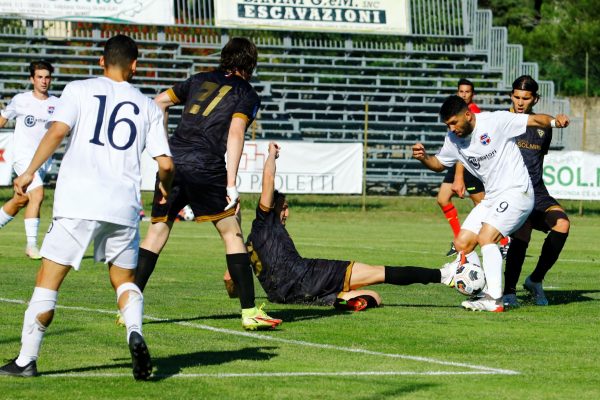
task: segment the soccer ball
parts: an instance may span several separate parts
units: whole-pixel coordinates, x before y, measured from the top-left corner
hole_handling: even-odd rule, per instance
[[[184,221],[190,221],[194,220],[195,216],[190,206],[188,205],[187,205],[180,211],[178,216]]]
[[[481,266],[471,263],[464,263],[457,268],[454,280],[456,289],[464,295],[469,296],[476,295],[482,291],[486,283],[484,272]]]

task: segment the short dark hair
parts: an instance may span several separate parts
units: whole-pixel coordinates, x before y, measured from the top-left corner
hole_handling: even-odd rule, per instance
[[[43,60],[39,60],[37,61],[32,61],[29,65],[29,69],[30,77],[34,77],[36,71],[39,70],[48,70],[50,74],[51,75],[54,71],[54,67],[47,61]]]
[[[463,78],[461,78],[458,83],[457,87],[459,87],[463,85],[467,85],[471,87],[472,91],[475,92],[474,85],[470,80]]]
[[[122,34],[119,34],[109,39],[105,44],[103,53],[105,65],[108,66],[116,66],[124,69],[129,68],[132,62],[138,58],[138,47],[134,40],[127,36]]]
[[[440,116],[444,122],[452,117],[464,111],[468,111],[468,106],[464,100],[460,97],[456,95],[451,95],[446,99],[441,107],[440,112]]]
[[[234,37],[224,46],[221,52],[219,69],[230,72],[244,72],[249,76],[252,74],[257,64],[257,60],[258,54],[257,49],[253,42],[246,38],[240,37]]]
[[[283,205],[284,202],[286,198],[286,196],[284,193],[277,191],[279,190],[274,190],[273,199],[273,205],[275,208],[279,205]]]
[[[522,75],[513,82],[512,87],[512,93],[515,90],[521,90],[528,91],[532,93],[534,97],[539,97],[538,92],[539,87],[537,83],[534,78],[529,75]]]

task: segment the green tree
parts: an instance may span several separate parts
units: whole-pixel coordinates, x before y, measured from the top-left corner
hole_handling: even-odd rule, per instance
[[[494,15],[494,25],[508,27],[510,43],[521,43],[524,47],[524,60],[537,62],[540,68],[540,78],[555,81],[558,92],[562,95],[585,95],[585,67],[586,52],[589,56],[589,94],[595,96],[600,95],[600,33],[600,0],[485,0],[479,2],[479,7],[491,9]]]

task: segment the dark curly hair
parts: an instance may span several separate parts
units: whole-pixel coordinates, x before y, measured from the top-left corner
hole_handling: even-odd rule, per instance
[[[35,71],[40,70],[48,70],[50,74],[51,75],[54,71],[54,67],[47,61],[43,60],[40,60],[36,61],[32,61],[29,66],[29,69],[30,77],[34,77],[35,73]]]

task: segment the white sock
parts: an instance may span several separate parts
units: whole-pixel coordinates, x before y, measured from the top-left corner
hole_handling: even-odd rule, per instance
[[[35,287],[34,291],[24,316],[22,335],[21,340],[22,346],[18,357],[16,360],[17,365],[22,367],[33,361],[37,360],[44,335],[47,327],[41,325],[37,318],[39,314],[55,309],[58,293],[57,291],[39,287]]]
[[[138,286],[133,283],[123,283],[116,289],[117,299],[117,303],[122,294],[128,293],[129,297],[127,302],[120,312],[124,320],[127,331],[126,335],[127,341],[129,341],[129,337],[132,332],[136,332],[142,335],[143,305],[143,296],[141,291]]]
[[[4,227],[7,224],[14,219],[14,217],[6,213],[3,208],[0,208],[0,228]]]
[[[468,262],[472,264],[481,265],[480,259],[478,255],[474,249],[472,252],[467,254],[465,257],[467,261]],[[455,262],[459,262],[461,258],[461,252],[458,252]]]
[[[499,249],[497,245],[492,243],[481,247],[483,262],[482,266],[484,270],[488,289],[487,294],[496,299],[502,297],[502,257]]]
[[[37,239],[38,231],[40,220],[39,218],[28,218],[24,219],[25,231],[27,239],[27,246],[33,246],[37,247]]]

